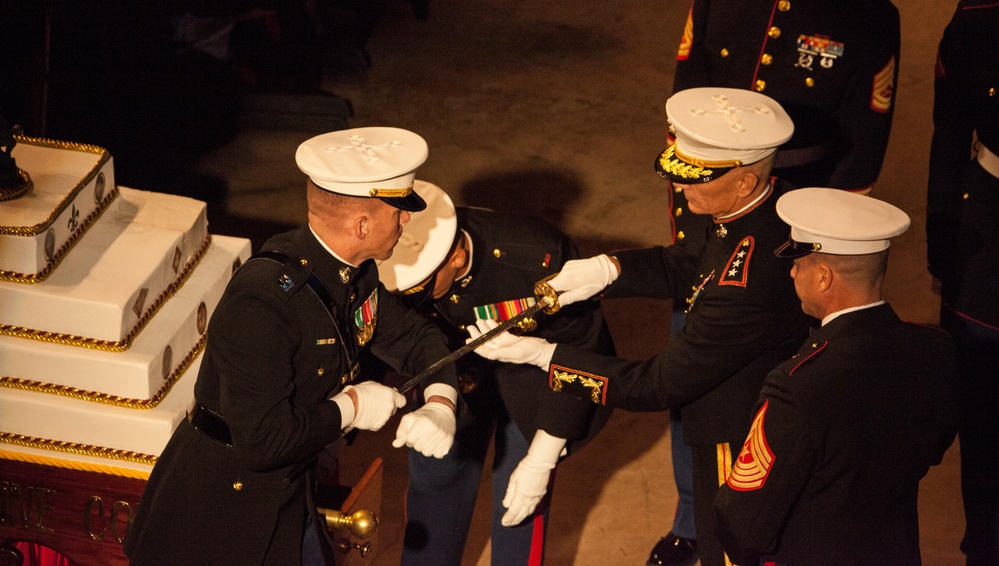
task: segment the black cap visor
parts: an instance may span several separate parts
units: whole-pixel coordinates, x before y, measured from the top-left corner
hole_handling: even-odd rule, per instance
[[[377,197],[388,204],[397,208],[410,212],[417,212],[426,209],[427,204],[423,198],[414,190],[405,196],[399,197]]]
[[[788,259],[796,259],[818,251],[821,249],[821,245],[816,243],[799,242],[790,238],[786,242],[773,251],[776,257]]]

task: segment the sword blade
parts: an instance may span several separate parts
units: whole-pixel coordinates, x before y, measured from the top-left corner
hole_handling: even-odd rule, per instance
[[[496,327],[470,341],[447,356],[436,361],[414,377],[403,384],[398,391],[403,394],[408,392],[447,365],[453,363],[496,335],[507,330],[516,325],[522,320],[532,316],[554,303],[549,297],[541,297],[535,304],[514,316],[502,322]]]

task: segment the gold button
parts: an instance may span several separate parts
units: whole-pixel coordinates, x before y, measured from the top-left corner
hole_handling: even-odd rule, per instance
[[[962,195],[962,199],[966,200],[969,199],[970,196],[969,193],[965,193]]]
[[[755,86],[754,90],[758,92],[761,92],[765,90],[766,86],[766,82],[762,80],[758,80],[755,82]]]
[[[303,258],[301,259],[300,260],[300,264],[303,265],[308,265],[308,260],[304,258]]]
[[[805,83],[807,87],[813,87],[815,83],[815,82],[814,78],[810,77],[806,78]]]
[[[233,488],[235,491],[239,491],[242,489],[243,485],[240,481],[237,480],[237,481],[233,483]]]
[[[724,58],[729,56],[730,53],[728,49],[726,48],[722,48],[720,51],[720,56]]]
[[[460,302],[460,298],[457,294],[452,294],[449,298],[449,299],[453,304],[457,304]]]
[[[778,10],[782,12],[786,12],[790,10],[791,4],[790,6],[790,1],[786,0],[780,0],[778,3]]]
[[[995,96],[996,90],[994,87],[990,87],[989,92],[989,97],[991,97]]]
[[[349,375],[345,374],[341,377],[341,385],[345,385],[348,380],[348,376]]]
[[[324,368],[318,368],[317,373],[318,376],[320,376],[324,375]]]
[[[502,252],[501,250],[497,248],[498,249],[494,249],[493,252],[494,257],[498,258],[502,256]]]
[[[768,36],[773,39],[776,39],[780,37],[781,33],[780,27],[774,26],[768,30]]]
[[[683,240],[685,237],[685,235],[683,231],[678,231],[677,235],[676,236],[677,240]]]
[[[674,185],[674,192],[678,193],[682,192],[682,188],[676,185]]]
[[[768,54],[764,54],[761,58],[761,64],[765,65],[769,65],[771,64],[773,59],[772,55]]]
[[[678,217],[682,215],[683,211],[683,209],[678,207],[675,211],[674,214],[675,217]]]

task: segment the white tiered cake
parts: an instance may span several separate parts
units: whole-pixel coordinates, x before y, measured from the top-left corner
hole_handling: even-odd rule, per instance
[[[193,390],[208,321],[234,269],[250,256],[249,240],[208,234],[205,203],[188,198],[115,186],[112,156],[99,147],[20,137],[12,152],[18,166],[30,175],[34,188],[20,199],[0,203],[0,458],[144,479],[193,399]]]

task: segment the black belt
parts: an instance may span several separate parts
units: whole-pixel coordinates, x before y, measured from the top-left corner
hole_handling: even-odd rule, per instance
[[[188,414],[188,420],[193,427],[206,436],[213,440],[229,447],[233,446],[231,434],[228,426],[223,418],[205,407],[199,403],[195,403],[194,407]]]

